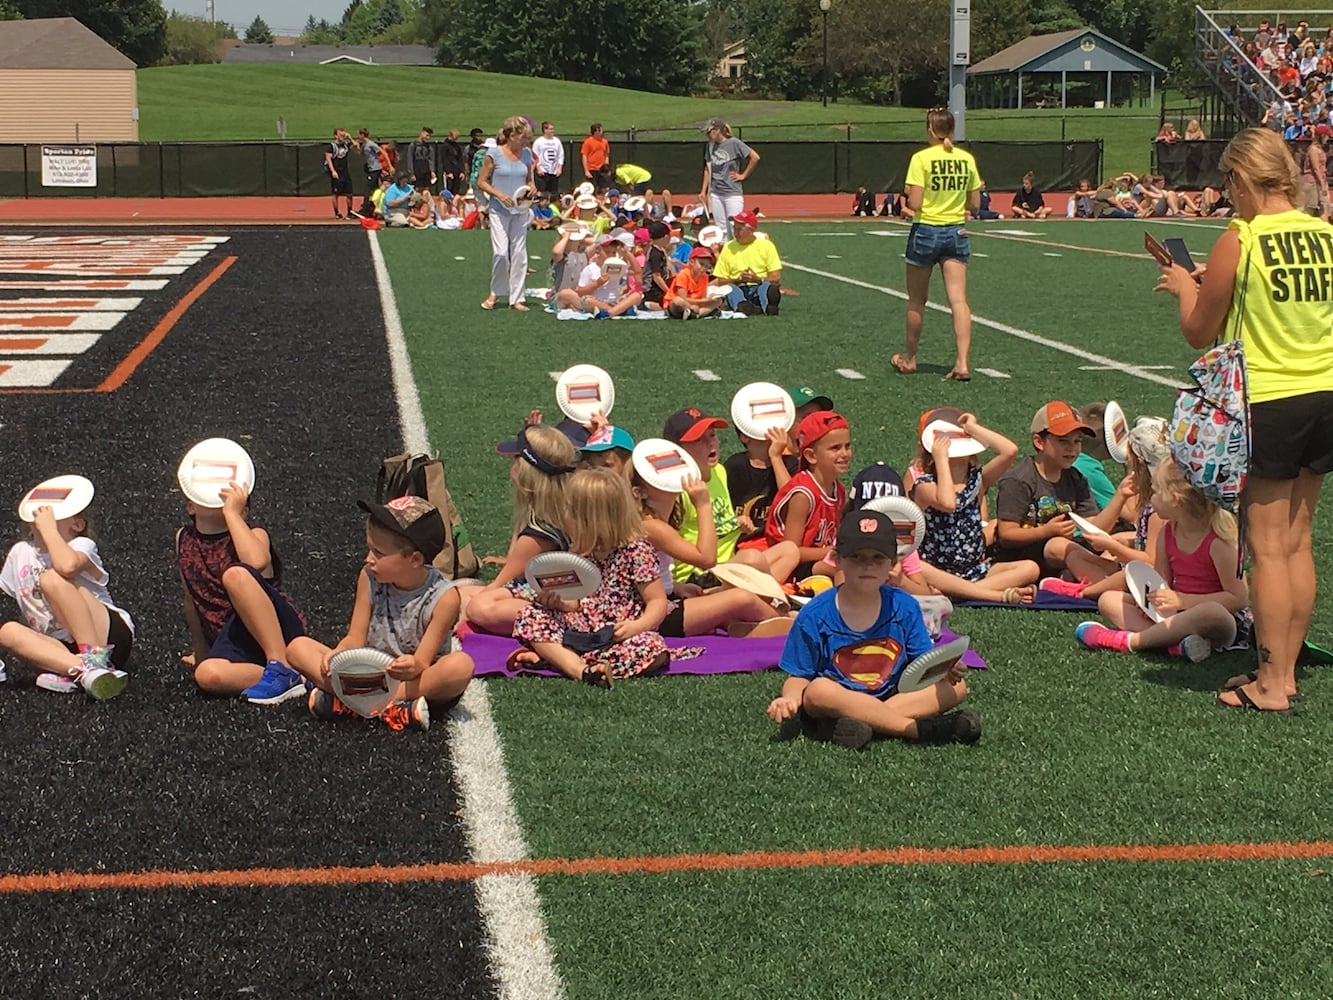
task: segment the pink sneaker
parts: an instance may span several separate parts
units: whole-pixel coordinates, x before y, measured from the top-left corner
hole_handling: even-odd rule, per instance
[[[1039,584],[1039,590],[1073,598],[1081,598],[1088,581],[1084,580],[1076,582],[1069,581],[1059,578],[1043,578]]]
[[[1090,621],[1082,623],[1076,627],[1076,639],[1086,648],[1094,650],[1106,650],[1120,652],[1131,652],[1130,639],[1133,633],[1122,630],[1113,630],[1099,623]]]

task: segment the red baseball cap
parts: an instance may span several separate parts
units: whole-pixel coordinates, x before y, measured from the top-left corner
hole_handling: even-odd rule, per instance
[[[1050,401],[1037,411],[1032,421],[1031,430],[1033,434],[1048,432],[1058,437],[1063,437],[1079,429],[1087,435],[1095,434],[1093,429],[1079,418],[1076,411],[1064,401]]]
[[[830,410],[820,410],[809,414],[803,419],[798,427],[796,437],[798,448],[802,452],[833,430],[848,428],[848,423],[842,415]]]
[[[705,259],[712,260],[714,256],[713,252],[708,248],[704,246],[696,246],[689,254],[689,259]]]
[[[730,217],[732,222],[739,223],[755,229],[758,225],[758,218],[753,211],[743,210]]]
[[[697,441],[710,429],[719,429],[729,427],[728,422],[720,418],[708,416],[698,409],[691,407],[676,412],[669,417],[664,426],[663,437],[675,443],[680,443]]]

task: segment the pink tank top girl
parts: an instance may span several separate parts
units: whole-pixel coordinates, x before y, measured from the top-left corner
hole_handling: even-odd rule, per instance
[[[1211,543],[1218,537],[1211,530],[1193,552],[1185,553],[1177,545],[1172,524],[1167,523],[1163,527],[1167,555],[1172,575],[1172,589],[1180,593],[1195,595],[1221,593],[1224,588],[1210,554]]]

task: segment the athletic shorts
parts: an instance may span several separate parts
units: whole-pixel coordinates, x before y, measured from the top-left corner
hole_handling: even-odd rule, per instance
[[[331,194],[335,196],[353,194],[351,180],[348,169],[340,170],[337,178],[330,176]]]
[[[109,626],[106,644],[113,647],[110,662],[115,669],[123,670],[131,654],[133,643],[133,634],[128,625],[116,611],[108,609]],[[64,643],[71,653],[78,654],[78,646],[74,641]]]
[[[656,630],[664,637],[674,637],[678,638],[684,636],[684,620],[685,600],[673,600],[671,604],[671,609]]]
[[[930,268],[943,261],[954,260],[967,264],[970,257],[970,246],[968,237],[962,225],[932,226],[920,223],[913,223],[909,231],[905,256],[908,264],[919,267]]]
[[[264,664],[266,659],[263,649],[248,630],[237,614],[233,612],[228,618],[206,654],[206,659],[220,659],[234,663]],[[288,644],[294,639],[307,634],[306,623],[302,615],[280,590],[251,567],[246,567],[263,588],[277,615],[284,642]]]
[[[1320,475],[1333,471],[1333,391],[1308,393],[1276,400],[1251,404],[1251,452],[1250,473],[1257,477],[1276,480],[1296,479],[1303,468]]]

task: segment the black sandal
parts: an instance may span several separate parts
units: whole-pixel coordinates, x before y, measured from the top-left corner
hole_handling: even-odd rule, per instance
[[[1251,671],[1245,674],[1240,675],[1243,679],[1237,684],[1225,684],[1222,691],[1238,691],[1241,687],[1258,681],[1258,671]],[[1289,701],[1294,702],[1301,699],[1302,695],[1298,692],[1289,696]]]
[[[613,688],[614,681],[608,667],[602,663],[593,665],[585,665],[580,678],[582,682],[590,686],[605,689]]]

